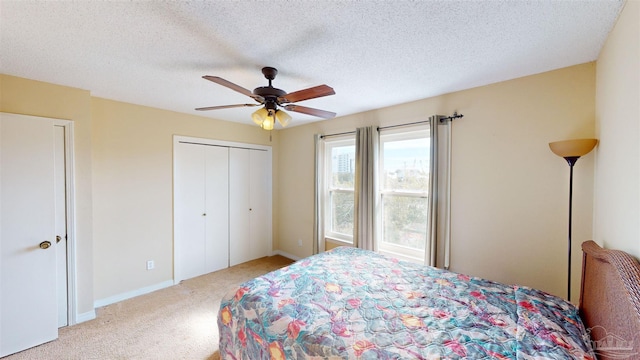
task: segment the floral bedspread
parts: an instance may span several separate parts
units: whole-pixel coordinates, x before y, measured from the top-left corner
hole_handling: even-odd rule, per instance
[[[595,359],[576,307],[559,298],[531,288],[505,285],[483,279],[401,261],[372,252],[354,248],[342,247],[303,260],[245,283],[225,296],[221,303],[218,319],[220,334],[220,355],[224,359],[471,359]]]

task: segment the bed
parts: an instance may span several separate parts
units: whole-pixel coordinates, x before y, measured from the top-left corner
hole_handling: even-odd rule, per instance
[[[221,359],[435,359],[439,358],[508,359],[591,359],[638,358],[640,341],[639,266],[628,254],[601,249],[591,241],[582,245],[585,252],[580,308],[539,290],[521,286],[510,286],[475,277],[401,261],[372,252],[354,248],[342,247],[301,260],[291,265],[247,282],[230,292],[222,299],[218,317]]]

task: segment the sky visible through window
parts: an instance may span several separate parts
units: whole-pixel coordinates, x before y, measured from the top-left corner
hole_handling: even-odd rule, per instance
[[[429,168],[429,159],[430,139],[411,139],[407,140],[390,141],[384,143],[384,172],[392,172],[401,169],[409,168],[418,169],[428,172]],[[336,147],[332,149],[332,172],[336,173],[341,172],[351,172],[355,171],[354,165],[355,163],[355,145]]]
[[[385,142],[383,146],[384,170],[385,173],[393,172],[404,169],[417,169],[428,173],[429,169],[429,159],[430,139],[410,139],[408,140],[402,140]]]

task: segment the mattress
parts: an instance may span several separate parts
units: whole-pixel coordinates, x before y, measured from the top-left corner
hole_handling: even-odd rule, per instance
[[[341,247],[299,261],[289,266],[249,281],[231,291],[222,299],[218,317],[221,359],[463,359],[595,359],[588,337],[576,307],[562,299],[529,287],[507,285],[479,278],[402,261],[373,252],[349,247]]]

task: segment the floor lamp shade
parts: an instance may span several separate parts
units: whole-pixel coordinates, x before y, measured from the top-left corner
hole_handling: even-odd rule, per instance
[[[569,157],[579,157],[587,154],[594,148],[597,143],[597,139],[578,139],[574,140],[567,140],[548,143],[552,152],[559,156],[564,158]]]
[[[578,159],[582,156],[588,154],[597,144],[597,139],[577,139],[575,140],[569,140],[553,142],[549,143],[549,147],[553,153],[565,159],[570,167],[569,194],[569,209],[568,232],[568,240],[567,244],[568,248],[567,275],[567,300],[571,301],[571,254],[572,218],[572,203],[573,181],[573,168]]]

